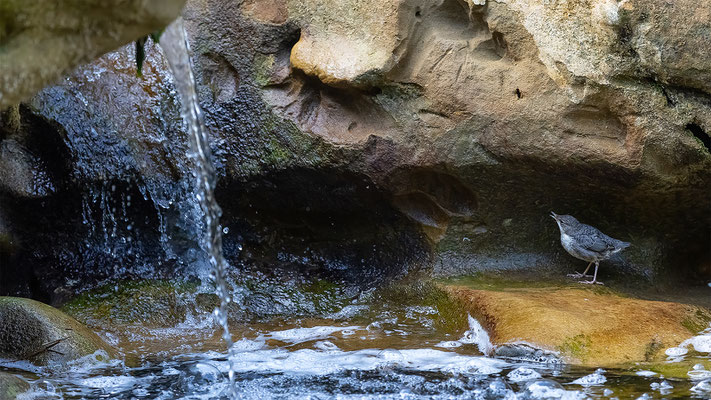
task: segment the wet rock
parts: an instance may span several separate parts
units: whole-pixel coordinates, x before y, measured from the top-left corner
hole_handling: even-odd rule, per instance
[[[22,1],[10,0],[2,3],[0,17],[0,70],[4,71],[0,79],[0,110],[24,100],[78,65],[89,61],[106,52],[154,31],[162,29],[178,16],[184,4],[184,0],[136,1],[117,3],[103,0],[79,2],[65,1],[50,4],[40,1]]]
[[[493,344],[505,348],[503,355],[510,353],[508,349],[519,344],[558,354],[565,362],[590,366],[608,366],[628,363],[661,361],[666,358],[665,349],[676,346],[697,333],[697,326],[705,327],[711,319],[711,311],[702,307],[678,303],[643,300],[620,296],[608,290],[552,287],[542,288],[503,288],[496,290],[483,290],[454,284],[443,287],[449,294],[460,301],[469,312],[482,323],[489,333]]]
[[[615,276],[633,275],[647,279],[707,274],[708,254],[702,239],[709,236],[709,193],[701,188],[711,186],[711,154],[708,150],[708,93],[694,76],[710,67],[703,57],[685,62],[661,62],[647,53],[668,57],[667,47],[688,30],[704,31],[707,21],[689,16],[708,12],[706,5],[656,2],[571,2],[565,7],[547,2],[499,1],[486,3],[447,0],[432,2],[407,1],[336,3],[286,1],[285,20],[255,16],[250,5],[239,9],[218,2],[202,8],[188,4],[187,26],[202,53],[198,75],[203,82],[219,82],[229,68],[241,78],[233,105],[216,88],[201,91],[209,121],[236,136],[253,135],[235,126],[253,104],[264,102],[266,113],[243,122],[261,132],[262,139],[242,140],[225,155],[225,170],[251,175],[270,169],[287,170],[296,164],[333,171],[347,170],[365,174],[380,188],[392,194],[390,203],[431,239],[436,274],[451,275],[481,271],[537,268],[541,273],[565,270],[574,262],[561,251],[547,211],[563,209],[615,236],[634,241],[636,245],[603,272]],[[682,45],[689,55],[707,47],[707,37],[702,35]],[[294,143],[305,138],[322,139],[307,152]],[[229,60],[219,73],[213,66],[213,59]],[[222,26],[226,15],[242,28]],[[275,125],[274,120],[293,122],[291,129]],[[244,40],[254,40],[254,48],[246,49]],[[692,27],[675,29],[680,20]],[[269,137],[270,147],[260,144]],[[228,80],[223,90],[232,90]]]
[[[115,355],[115,351],[97,335],[71,317],[56,309],[45,304],[29,299],[9,297],[0,297],[0,358],[12,360],[26,360],[37,365],[48,365],[67,362],[93,353],[100,350],[108,357]]]
[[[440,277],[486,271],[535,270],[541,276],[568,273],[578,262],[563,251],[550,211],[570,214],[610,235],[634,243],[623,254],[602,264],[599,279],[672,284],[684,278],[711,279],[707,238],[711,235],[711,155],[709,91],[704,79],[709,69],[703,50],[707,48],[706,30],[708,6],[702,2],[628,1],[621,5],[613,2],[482,1],[405,1],[317,2],[252,0],[243,2],[188,2],[184,13],[198,84],[220,180],[217,195],[230,231],[224,242],[230,263],[282,267],[369,282],[424,267]],[[13,216],[29,213],[47,216],[59,205],[68,222],[51,228],[62,232],[63,248],[19,249],[35,277],[55,270],[51,284],[25,290],[49,297],[66,280],[92,282],[118,274],[125,278],[165,276],[200,263],[196,237],[199,208],[186,195],[192,180],[176,101],[161,53],[150,46],[143,81],[135,77],[131,48],[124,48],[80,69],[58,85],[44,90],[19,110],[23,120],[44,119],[67,152],[68,171],[55,187],[64,182],[71,199],[49,194],[44,208],[4,201],[18,243],[51,243]],[[113,184],[133,198],[129,212],[140,221],[140,240],[121,242],[132,234],[121,222],[114,237],[111,225],[121,204],[98,205]],[[94,224],[110,227],[91,238],[91,251],[83,249],[84,229],[75,229],[88,202]],[[16,131],[16,118],[6,121],[7,131]],[[29,158],[10,152],[16,165]],[[162,248],[152,253],[136,243]],[[89,265],[81,272],[74,265]]]
[[[11,400],[15,399],[18,395],[27,391],[30,389],[30,385],[24,380],[8,373],[0,371],[0,398],[4,399]]]

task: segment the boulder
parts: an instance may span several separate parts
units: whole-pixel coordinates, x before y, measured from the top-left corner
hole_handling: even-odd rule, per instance
[[[68,315],[50,306],[31,299],[10,297],[0,297],[0,358],[12,360],[25,360],[37,365],[61,364],[100,351],[104,351],[104,357],[116,356],[116,352],[96,334]]]
[[[517,345],[524,345],[543,350],[556,355],[567,363],[589,366],[611,366],[641,362],[660,362],[666,359],[665,350],[678,345],[707,327],[711,317],[711,312],[703,307],[672,302],[644,300],[622,296],[604,288],[580,288],[555,286],[527,288],[523,287],[498,288],[498,290],[473,288],[467,285],[448,284],[443,287],[453,298],[461,302],[467,311],[480,321],[489,334],[493,344],[506,350]]]
[[[0,398],[8,400],[14,400],[18,395],[27,391],[30,389],[29,383],[22,379],[14,375],[1,371],[0,372]]]
[[[88,62],[105,53],[150,33],[162,29],[178,16],[184,4],[184,0],[164,0],[147,2],[138,0],[119,2],[103,0],[63,1],[48,3],[37,0],[7,0],[0,5],[0,70],[4,71],[0,79],[0,110],[26,99],[45,86],[52,83],[78,65]]]

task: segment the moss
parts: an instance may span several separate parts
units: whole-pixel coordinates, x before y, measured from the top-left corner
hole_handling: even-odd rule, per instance
[[[289,150],[283,146],[277,140],[271,139],[267,146],[268,152],[265,158],[270,166],[279,166],[288,162],[290,154]]]
[[[271,83],[271,79],[272,73],[275,63],[275,56],[272,54],[264,55],[266,54],[257,53],[254,58],[254,78],[257,83],[261,86],[267,86]]]
[[[588,336],[583,334],[580,334],[575,336],[567,338],[560,346],[558,346],[557,350],[565,355],[570,356],[583,362],[587,358],[592,341]]]
[[[688,372],[693,370],[695,365],[700,364],[707,370],[711,369],[711,361],[703,358],[692,357],[679,362],[667,362],[645,363],[641,363],[623,366],[621,370],[638,370],[643,369],[655,372],[667,378],[689,379]]]
[[[437,311],[434,317],[434,325],[437,330],[447,333],[460,333],[464,331],[468,328],[468,324],[467,313],[462,303],[455,299],[442,289],[435,282],[429,281],[424,282],[408,283],[399,283],[383,290],[380,294],[379,300],[390,303],[394,306],[426,306],[431,307]]]
[[[107,285],[92,291],[82,294],[63,306],[61,309],[79,320],[91,325],[101,325],[105,323],[122,324],[136,324],[171,325],[183,320],[186,312],[185,295],[196,291],[197,283],[183,282],[143,280],[144,281],[124,281]]]
[[[705,329],[709,327],[709,323],[711,322],[711,314],[707,311],[698,308],[693,316],[688,316],[682,320],[681,324],[685,328],[691,333],[696,334]]]
[[[261,117],[259,131],[260,144],[255,146],[256,152],[241,159],[235,174],[246,178],[260,175],[269,170],[282,169],[296,166],[305,167],[324,167],[339,163],[346,163],[347,161],[341,152],[337,152],[335,147],[319,137],[315,137],[302,131],[291,121],[283,118],[272,112],[265,112]]]

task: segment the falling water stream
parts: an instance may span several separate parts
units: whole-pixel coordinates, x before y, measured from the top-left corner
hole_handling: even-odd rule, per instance
[[[221,303],[215,310],[215,315],[223,330],[223,336],[228,350],[230,366],[228,373],[230,383],[229,388],[232,398],[236,398],[234,383],[234,375],[232,347],[233,343],[228,324],[227,308],[232,299],[227,284],[227,264],[222,251],[222,229],[220,223],[221,210],[215,198],[216,175],[211,156],[208,133],[198,101],[195,82],[190,62],[189,47],[182,19],[178,19],[168,26],[162,36],[161,46],[174,76],[174,82],[181,101],[181,114],[187,128],[189,138],[191,157],[194,161],[194,176],[196,180],[194,192],[204,215],[204,234],[201,245],[208,256],[212,268],[211,275],[214,281],[216,291]]]

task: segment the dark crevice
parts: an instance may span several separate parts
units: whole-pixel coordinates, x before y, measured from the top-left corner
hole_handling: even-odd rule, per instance
[[[661,90],[666,100],[668,106],[672,107],[676,106],[676,101],[672,98],[664,86],[661,86]]]
[[[708,152],[711,153],[711,138],[708,133],[706,133],[697,123],[691,122],[693,123],[688,123],[684,128],[689,131],[699,140],[700,140]]]
[[[312,277],[346,282],[365,287],[370,287],[414,268],[428,256],[428,247],[418,228],[390,205],[390,196],[365,175],[337,169],[325,170],[297,168],[273,172],[247,182],[219,182],[216,195],[223,209],[223,224],[234,229],[240,235],[226,235],[224,239],[225,255],[231,263],[262,271],[266,274],[278,271],[282,274],[307,274]]]

